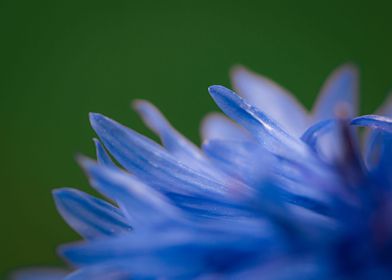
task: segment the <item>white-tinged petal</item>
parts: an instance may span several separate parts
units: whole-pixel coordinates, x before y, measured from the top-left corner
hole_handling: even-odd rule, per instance
[[[201,133],[203,142],[214,139],[238,140],[241,141],[249,140],[251,137],[248,132],[225,116],[220,113],[210,113],[203,119],[201,127]]]
[[[359,76],[357,68],[351,64],[346,64],[335,70],[329,77],[325,83],[313,108],[312,115],[313,123],[327,119],[334,118],[339,110],[343,110],[346,115],[345,117],[350,118],[357,116],[358,112],[358,106]]]
[[[232,70],[231,75],[234,88],[239,95],[243,97],[248,102],[275,120],[286,130],[294,136],[300,136],[306,128],[308,124],[308,116],[306,111],[300,103],[295,99],[291,93],[274,82],[267,78],[252,72],[241,66],[237,66]]]

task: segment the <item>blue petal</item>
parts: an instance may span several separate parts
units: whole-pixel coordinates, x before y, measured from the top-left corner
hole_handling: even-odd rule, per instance
[[[375,128],[370,134],[367,140],[366,155],[366,162],[369,169],[375,174],[375,178],[380,181],[378,185],[385,185],[390,188],[392,185],[392,133],[386,130]]]
[[[256,182],[260,182],[265,175],[269,163],[270,155],[256,143],[248,140],[241,141],[235,140],[212,139],[203,143],[202,149],[214,164],[231,176],[245,182],[250,185],[254,184]]]
[[[256,74],[242,67],[236,67],[232,72],[232,78],[233,84],[239,95],[243,96],[245,100],[275,120],[286,130],[294,136],[300,136],[306,128],[308,121],[308,116],[306,111],[302,106],[289,92],[270,80],[262,76]]]
[[[359,126],[370,127],[388,131],[392,133],[392,118],[375,115],[365,115],[353,119],[351,122],[352,125]]]
[[[368,167],[372,169],[379,163],[380,159],[380,153],[383,148],[382,148],[384,137],[381,130],[377,129],[367,128],[365,131],[364,139],[365,139],[364,149],[365,161]],[[375,115],[383,116],[387,117],[392,118],[392,94],[389,95],[380,108],[377,109]]]
[[[124,127],[109,119],[97,114],[92,114],[91,119],[94,128],[112,155],[127,169],[148,185],[161,192],[174,203],[186,211],[191,212],[196,216],[215,215],[228,215],[230,209],[224,206],[222,210],[218,206],[220,201],[225,202],[224,196],[226,195],[229,186],[239,189],[246,189],[246,186],[236,181],[223,176],[220,172],[215,172],[214,177],[224,181],[219,182],[211,180],[212,176],[207,176],[183,164],[177,160],[160,146],[149,139],[131,130]]]
[[[316,148],[317,141],[322,135],[330,130],[335,123],[336,125],[336,120],[332,119],[328,119],[319,122],[313,125],[305,131],[301,137],[302,140],[309,145],[312,149],[316,150],[317,146]]]
[[[321,121],[310,128],[306,131],[302,138],[305,141],[314,149],[318,151],[320,157],[325,158],[335,169],[335,173],[340,175],[341,179],[343,179],[346,185],[355,185],[357,188],[363,179],[364,173],[363,164],[359,149],[358,137],[349,125],[349,121],[345,119],[337,119],[335,120],[327,120]],[[333,142],[332,146],[328,145]]]
[[[95,163],[87,158],[81,158],[79,161],[88,174],[91,185],[108,197],[116,201],[119,205],[126,213],[128,218],[135,227],[140,225],[151,226],[155,226],[163,223],[171,219],[179,219],[180,215],[176,211],[165,199],[161,194],[155,191],[132,176],[120,170],[114,170]]]
[[[127,267],[127,263],[121,262],[117,262],[113,263],[107,264],[102,264],[85,267],[81,269],[77,270],[63,280],[85,280],[89,279],[100,280],[122,280],[133,279],[137,280],[131,272],[129,268]]]
[[[94,141],[96,149],[96,154],[98,162],[99,163],[110,168],[117,168],[117,167],[113,162],[109,155],[107,153],[105,149],[102,145],[98,139],[94,138]]]
[[[230,279],[235,280],[240,280],[245,279],[252,280],[256,280],[260,279],[260,275],[263,275],[262,280],[324,280],[333,279],[331,271],[326,262],[314,256],[309,257],[302,255],[300,259],[293,256],[285,256],[275,259],[268,263],[261,263],[253,265],[253,267],[248,267],[238,273],[231,275]],[[209,280],[215,279],[214,277]]]
[[[184,217],[179,213],[179,209],[173,207],[172,204],[174,204],[191,215],[188,221],[200,219],[202,217],[207,218],[227,216],[238,216],[240,214],[244,215],[244,211],[233,208],[232,204],[227,204],[224,197],[205,196],[188,196],[172,193],[165,196],[136,179],[134,176],[120,170],[113,170],[97,164],[86,158],[79,159],[81,165],[87,172],[90,178],[90,184],[104,195],[116,201],[120,208],[124,210],[128,218],[134,226],[141,224],[145,226],[157,226],[169,221],[183,221]],[[231,179],[231,184],[242,191],[242,185]]]
[[[336,162],[337,159],[343,155],[343,145],[341,137],[340,128],[336,119],[328,119],[319,122],[310,127],[305,132],[300,138],[311,147],[315,151],[319,154],[320,158],[322,158],[328,162]]]
[[[66,188],[54,190],[54,193],[53,193],[57,208],[62,216],[72,228],[85,238],[92,239],[104,236],[109,236],[130,231],[132,228],[119,209],[104,201],[77,190]]]
[[[379,172],[380,178],[385,178],[385,182],[389,182],[391,188],[392,180],[392,133],[381,131],[377,134],[377,141],[376,139],[377,144],[374,147],[379,156],[377,167],[377,172]]]
[[[161,139],[164,146],[168,151],[181,161],[194,165],[196,161],[202,161],[203,159],[201,154],[198,148],[191,142],[182,135],[170,125],[170,124],[158,110],[157,108],[150,103],[146,101],[140,100],[134,101],[134,107],[141,116],[148,127],[153,131],[158,134]]]
[[[297,164],[293,164],[284,160],[273,160],[265,150],[261,149],[254,144],[240,143],[234,141],[214,140],[207,142],[204,148],[208,156],[212,158],[217,165],[236,178],[240,178],[251,186],[254,190],[249,198],[249,202],[243,204],[251,206],[253,204],[257,211],[253,209],[252,214],[259,218],[266,215],[273,215],[273,220],[277,219],[277,215],[284,213],[284,217],[278,218],[286,223],[292,223],[293,215],[289,214],[289,210],[285,205],[291,204],[302,208],[302,210],[296,210],[296,212],[307,211],[306,216],[315,216],[317,212],[322,215],[327,215],[327,205],[331,205],[325,189],[318,189],[320,177],[324,183],[333,177],[324,175],[324,177],[314,176],[314,172],[302,167]],[[315,224],[315,220],[325,222],[325,218],[315,217],[310,217]],[[272,184],[268,183],[271,178],[276,183]],[[325,232],[325,226],[321,229]],[[301,213],[302,217],[305,215]]]
[[[166,150],[171,154],[179,161],[196,170],[208,176],[217,176],[217,170],[210,163],[201,152],[199,148],[173,128],[170,124],[158,110],[157,108],[147,101],[138,100],[133,103],[135,108],[141,116],[148,127],[150,127],[154,132],[158,134]]]
[[[142,256],[138,258],[119,260],[115,262],[107,262],[96,265],[90,265],[76,271],[63,280],[84,280],[88,279],[101,280],[144,280],[167,279],[197,279],[196,276],[201,273],[203,269],[202,264],[198,263],[194,263],[190,266],[186,261],[175,262],[173,259],[173,265],[169,265],[162,262],[160,258],[149,256]],[[184,260],[190,259],[189,256],[182,256]],[[181,268],[180,266],[173,267],[178,264],[181,264]],[[173,256],[166,256],[170,259]]]
[[[346,64],[339,68],[333,72],[326,82],[313,108],[312,114],[315,122],[317,122],[322,120],[334,118],[337,110],[344,110],[344,112],[347,116],[349,118],[356,116],[358,108],[358,72],[356,67],[350,64]]]
[[[218,106],[228,115],[249,130],[254,137],[258,139],[263,148],[271,152],[279,161],[277,165],[273,163],[272,167],[277,166],[275,172],[280,172],[279,176],[292,180],[293,178],[300,183],[308,185],[307,181],[310,182],[321,181],[321,185],[326,188],[335,189],[335,185],[328,180],[334,177],[333,170],[317,157],[317,155],[301,140],[293,137],[280,128],[277,124],[255,108],[249,105],[231,91],[221,86],[214,86],[209,89]]]
[[[234,233],[228,229],[201,231],[197,229],[172,228],[159,232],[159,239],[154,231],[136,231],[131,235],[124,237],[91,243],[69,245],[61,247],[61,254],[75,265],[92,267],[98,264],[103,268],[108,264],[116,265],[126,264],[126,268],[136,276],[162,277],[171,279],[175,276],[181,276],[185,279],[194,279],[189,276],[198,273],[205,273],[211,270],[224,269],[230,269],[233,264],[240,265],[261,255],[267,257],[273,252],[272,247],[276,251],[284,247],[278,240],[278,236],[273,234],[272,229],[260,229],[264,224],[260,224],[259,230],[250,232],[250,235]]]
[[[217,104],[226,114],[248,130],[266,149],[275,154],[289,157],[298,160],[304,157],[308,159],[312,157],[308,148],[303,142],[290,135],[280,127],[277,123],[262,112],[248,104],[240,97],[228,89],[222,86],[211,86],[209,89],[210,93]]]
[[[206,141],[212,139],[218,139],[239,140],[249,140],[250,136],[248,132],[241,127],[236,124],[225,116],[219,113],[211,113],[204,118],[202,122],[201,128],[201,132],[203,141]]]
[[[227,189],[224,185],[212,179],[211,176],[206,176],[181,163],[156,143],[132,130],[127,128],[104,116],[99,114],[91,114],[90,118],[92,126],[101,139],[105,146],[119,163],[142,180],[146,182],[150,185],[166,193],[176,193],[188,195],[197,193],[207,195],[222,193]]]

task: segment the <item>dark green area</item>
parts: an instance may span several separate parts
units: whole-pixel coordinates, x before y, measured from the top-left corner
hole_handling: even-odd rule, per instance
[[[0,40],[1,184],[1,228],[0,273],[22,266],[33,265],[61,265],[55,253],[56,245],[78,239],[77,235],[71,231],[56,212],[51,196],[51,189],[63,186],[74,186],[91,192],[83,175],[73,158],[78,152],[93,156],[92,133],[86,115],[91,111],[102,112],[144,133],[147,131],[129,107],[130,101],[136,98],[148,99],[157,104],[178,129],[193,140],[199,143],[198,126],[203,115],[216,108],[206,91],[210,84],[230,85],[227,72],[232,65],[241,63],[274,79],[296,94],[297,98],[310,107],[324,79],[331,70],[340,64],[349,61],[355,62],[361,69],[361,113],[370,113],[382,102],[392,85],[392,71],[391,1],[204,1],[52,1],[1,1],[0,2]]]

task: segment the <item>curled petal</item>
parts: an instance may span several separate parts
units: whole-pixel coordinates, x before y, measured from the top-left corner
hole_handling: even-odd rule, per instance
[[[351,125],[369,127],[375,128],[387,131],[392,132],[392,118],[380,116],[378,115],[366,115],[355,118],[351,121]]]
[[[370,133],[366,143],[365,157],[366,163],[369,169],[374,173],[376,178],[384,178],[379,184],[381,185],[392,186],[392,134],[390,130],[381,129],[377,126],[370,125],[373,129]]]
[[[378,129],[374,129],[374,126],[366,128],[364,138],[364,143],[363,148],[365,157],[365,161],[368,167],[372,169],[379,164],[380,160],[380,153],[383,148],[382,147],[385,136],[382,130]],[[377,109],[375,115],[384,116],[392,119],[392,94],[391,92],[380,108]]]
[[[330,119],[322,121],[321,121],[312,126],[305,131],[301,137],[301,139],[309,145],[312,149],[316,149],[317,140],[324,134],[329,131],[332,127],[332,126],[336,124],[336,120]]]
[[[328,162],[335,162],[343,153],[343,145],[341,137],[342,137],[339,127],[337,119],[328,119],[319,122],[310,127],[305,132],[300,138],[306,143],[322,158]]]

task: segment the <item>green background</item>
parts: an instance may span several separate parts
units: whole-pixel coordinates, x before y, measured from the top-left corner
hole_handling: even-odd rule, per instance
[[[102,112],[144,133],[148,133],[129,106],[130,100],[137,98],[147,99],[156,103],[178,129],[199,144],[198,126],[202,116],[216,108],[206,91],[210,84],[230,85],[227,71],[232,65],[241,63],[276,80],[294,93],[309,108],[326,76],[338,65],[350,61],[357,64],[361,71],[361,113],[370,113],[383,101],[392,85],[392,26],[390,1],[205,1],[88,1],[2,1],[0,3],[0,40],[1,187],[1,226],[0,273],[25,265],[61,265],[55,253],[56,245],[78,239],[56,212],[51,195],[53,187],[74,186],[89,191],[86,180],[74,160],[76,153],[94,154],[92,142],[93,133],[88,124],[87,114],[91,111]]]

